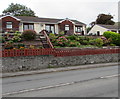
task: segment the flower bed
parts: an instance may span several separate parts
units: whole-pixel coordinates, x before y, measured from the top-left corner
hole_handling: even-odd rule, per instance
[[[22,33],[18,32],[14,33],[11,34],[9,33],[2,34],[1,39],[0,40],[2,44],[2,48],[3,50],[6,49],[6,50],[9,49],[36,49],[34,48],[39,49],[41,49],[42,48],[42,44],[40,40],[34,40],[26,41],[22,35]],[[27,35],[29,37],[27,39],[30,37]]]
[[[111,46],[119,46],[120,44],[120,34],[113,32],[107,32],[106,34],[106,31],[103,35],[105,36],[101,36],[96,38],[93,36],[83,36],[73,35],[69,36],[65,35],[57,35],[57,36],[53,34],[50,34],[49,36],[51,40],[51,41],[55,47],[55,48],[70,47],[81,47],[79,48],[87,46],[85,47],[96,47]]]

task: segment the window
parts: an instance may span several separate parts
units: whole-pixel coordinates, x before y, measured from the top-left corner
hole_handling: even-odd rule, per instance
[[[49,32],[50,32],[50,25],[46,25],[45,29]]]
[[[76,26],[75,29],[76,32],[82,32],[82,26]]]
[[[120,30],[118,32],[120,35]]]
[[[12,22],[6,22],[6,28],[8,29],[12,29]]]
[[[53,34],[54,32],[54,26],[51,26],[51,30]]]
[[[28,25],[24,25],[24,30],[28,30]]]
[[[117,32],[117,30],[110,30],[113,32]]]
[[[54,25],[50,24],[49,26],[48,23],[45,27],[45,31],[46,29],[49,33],[53,33],[54,34],[55,33],[55,29]]]
[[[34,26],[33,25],[29,25],[29,29],[32,30],[34,30]]]
[[[69,31],[70,29],[69,25],[65,25],[65,31]]]
[[[34,30],[34,24],[26,23],[25,22],[23,26],[24,30],[29,30],[27,29],[31,30]]]

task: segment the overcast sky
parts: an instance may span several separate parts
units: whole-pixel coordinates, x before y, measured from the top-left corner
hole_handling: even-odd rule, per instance
[[[118,3],[120,0],[0,0],[0,14],[2,14],[2,11],[7,8],[9,4],[13,3],[17,3],[22,4],[30,8],[35,12],[37,16],[41,17],[54,18],[63,18],[61,19],[67,18],[72,19],[76,19],[84,23],[88,24],[92,22],[93,21],[95,21],[98,15],[99,14],[103,13],[105,14],[109,14],[109,13],[114,16],[114,18],[113,20],[117,22],[118,20]]]

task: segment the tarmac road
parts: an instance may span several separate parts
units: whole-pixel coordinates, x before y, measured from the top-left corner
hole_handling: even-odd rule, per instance
[[[41,97],[118,97],[118,66],[110,66],[112,67],[93,68],[89,69],[77,70],[68,71],[58,72],[49,73],[32,75],[20,76],[17,77],[3,78],[2,82],[2,86],[3,92],[2,92],[4,97]]]

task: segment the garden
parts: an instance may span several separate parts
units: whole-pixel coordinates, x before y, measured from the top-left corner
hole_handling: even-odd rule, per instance
[[[120,34],[113,32],[107,31],[105,32],[104,32],[103,36],[98,37],[96,38],[93,36],[86,36],[70,35],[70,36],[62,34],[62,33],[58,35],[57,35],[50,33],[49,36],[50,40],[52,43],[55,49],[56,48],[74,48],[72,47],[79,48],[94,48],[113,46],[120,46]],[[41,49],[43,48],[41,43],[40,40],[36,40],[37,35],[35,31],[31,30],[27,30],[22,33],[21,33],[17,31],[11,35],[10,33],[1,34],[3,35],[0,38],[0,42],[2,43],[3,47],[3,49]]]
[[[49,34],[49,37],[51,41],[55,48],[62,48],[62,47],[66,48],[73,47],[84,48],[88,47],[93,48],[107,46],[119,46],[120,44],[120,34],[114,32],[108,31],[104,32],[104,33],[102,37],[101,36],[97,38],[96,38],[93,36],[83,36],[73,35],[69,36],[65,35],[67,36],[61,34],[56,36],[57,35],[51,34],[53,33]]]
[[[21,33],[18,31],[17,31],[14,33],[5,33],[0,36],[0,41],[2,45],[2,49],[38,49],[36,48],[41,49],[42,47],[40,41],[36,41],[36,39],[37,35],[35,31],[31,30],[27,30],[25,31],[22,33]]]

